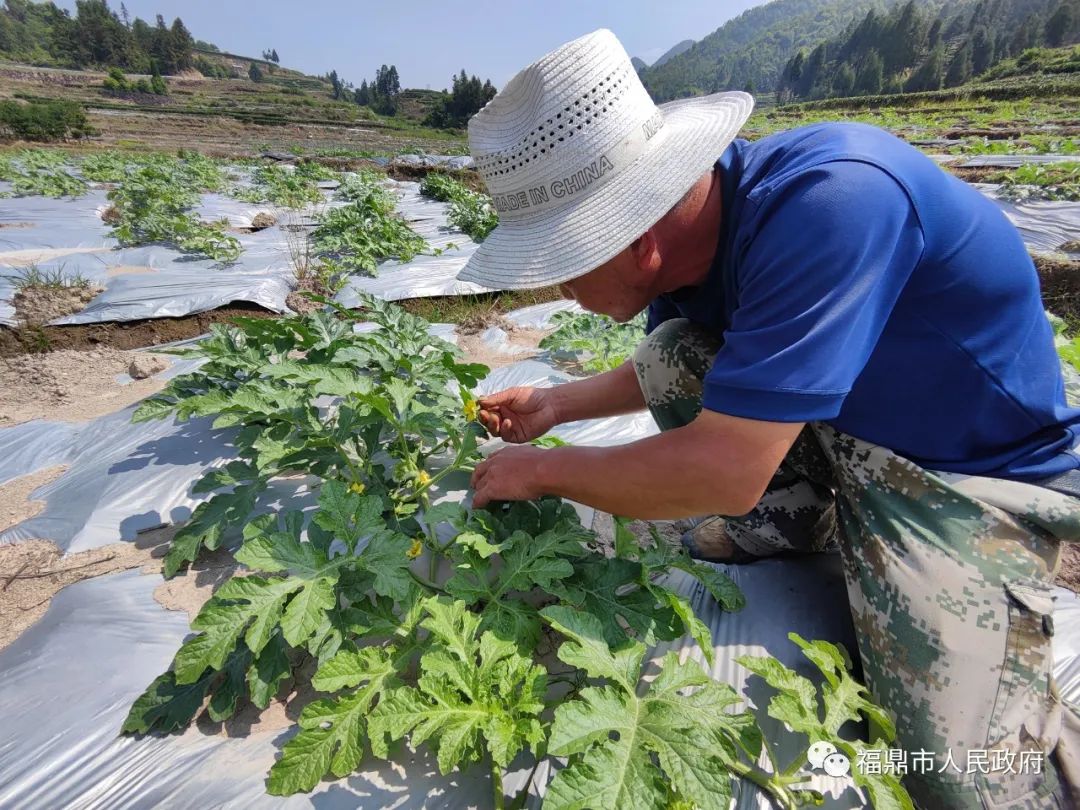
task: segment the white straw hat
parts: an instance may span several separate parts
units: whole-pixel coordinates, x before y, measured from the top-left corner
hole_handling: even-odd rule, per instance
[[[501,221],[465,265],[458,278],[496,289],[525,289],[561,283],[586,274],[618,254],[662,218],[711,167],[734,138],[753,110],[753,97],[734,91],[656,106],[641,83],[623,47],[611,31],[599,30],[560,47],[516,75],[469,123],[470,150],[493,199]]]

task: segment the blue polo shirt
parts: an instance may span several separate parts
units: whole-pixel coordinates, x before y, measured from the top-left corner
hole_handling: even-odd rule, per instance
[[[942,170],[913,147],[877,128],[852,124],[823,124],[792,130],[753,142],[735,141],[721,157],[723,220],[716,257],[704,284],[662,295],[649,307],[649,332],[665,320],[684,316],[725,341],[704,381],[704,408],[741,417],[780,422],[823,421],[845,433],[888,448],[928,469],[1033,481],[1080,467],[1080,457],[1072,450],[1080,435],[1080,409],[1067,408],[1059,361],[1042,304],[1036,271],[1017,231],[992,201]]]

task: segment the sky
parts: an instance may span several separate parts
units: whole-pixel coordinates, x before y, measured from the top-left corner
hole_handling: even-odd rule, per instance
[[[701,39],[732,17],[766,0],[567,0],[504,1],[396,0],[376,2],[327,0],[123,0],[130,14],[153,22],[159,12],[169,24],[178,15],[196,38],[212,42],[225,51],[256,57],[269,47],[277,50],[283,66],[322,76],[333,68],[345,80],[357,84],[372,77],[381,64],[396,64],[403,87],[442,89],[449,86],[451,77],[463,68],[502,87],[518,70],[565,42],[603,26],[614,30],[631,56],[638,56],[650,63],[683,39]],[[58,6],[74,10],[74,0],[55,0]],[[120,0],[110,0],[110,6],[119,10]]]

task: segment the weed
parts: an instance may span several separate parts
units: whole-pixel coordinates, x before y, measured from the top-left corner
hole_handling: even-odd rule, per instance
[[[67,288],[86,289],[90,287],[90,281],[79,272],[68,274],[64,272],[65,264],[53,270],[41,270],[37,264],[31,264],[20,271],[14,278],[15,290],[23,290],[31,288],[48,289],[60,289]]]

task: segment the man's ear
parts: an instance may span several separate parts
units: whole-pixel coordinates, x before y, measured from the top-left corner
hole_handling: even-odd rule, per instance
[[[662,263],[658,240],[654,229],[649,229],[631,245],[631,253],[639,270],[650,275],[654,275],[660,270]]]

